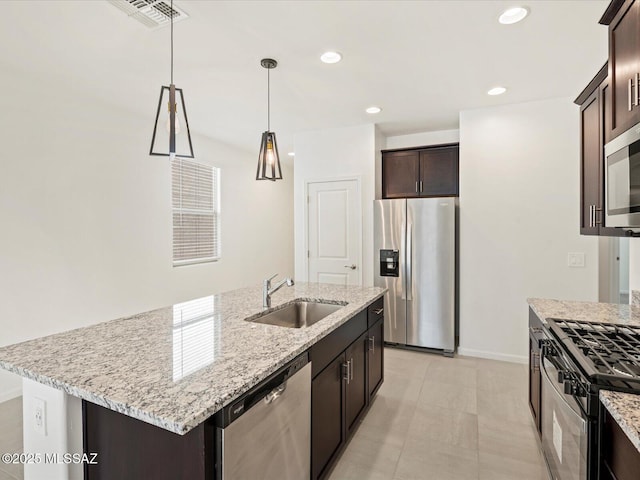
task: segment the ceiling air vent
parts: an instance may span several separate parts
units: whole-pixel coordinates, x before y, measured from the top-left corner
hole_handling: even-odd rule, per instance
[[[172,10],[170,1],[164,0],[107,0],[112,4],[124,12],[130,17],[135,19],[152,29],[155,29],[170,24],[172,15],[175,23],[190,17],[184,11],[174,5]]]

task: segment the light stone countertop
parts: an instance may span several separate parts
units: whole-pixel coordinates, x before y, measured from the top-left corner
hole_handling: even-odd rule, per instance
[[[604,390],[600,390],[600,399],[611,415],[620,426],[634,446],[640,451],[640,395],[609,391]]]
[[[345,306],[310,327],[302,328],[288,328],[248,322],[244,319],[258,316],[268,310],[262,308],[262,288],[258,286],[231,291],[127,317],[0,348],[0,368],[60,390],[72,395],[179,434],[185,434],[358,313],[385,293],[383,288],[300,283],[292,287],[284,287],[272,296],[272,310],[296,300],[324,301]]]
[[[559,319],[623,324],[640,325],[640,306],[633,306],[625,304],[618,304],[591,302],[569,301],[549,299],[529,298],[526,300],[533,310],[546,326],[546,319]]]

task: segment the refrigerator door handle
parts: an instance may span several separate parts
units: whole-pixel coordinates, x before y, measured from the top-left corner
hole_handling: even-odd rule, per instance
[[[401,250],[400,251],[402,256],[398,259],[401,263],[401,276],[405,276],[403,277],[406,278],[406,255],[406,249],[405,251],[406,243],[406,224],[403,223],[401,231],[401,241],[400,239]],[[405,282],[403,278],[400,278],[403,284],[401,286],[400,290],[400,294],[401,300],[406,300],[406,293]],[[396,315],[393,315],[394,323],[394,328],[396,328],[395,320]]]
[[[406,263],[405,261],[406,269],[406,300],[412,300],[412,259],[412,224],[408,222],[407,226],[406,243]]]

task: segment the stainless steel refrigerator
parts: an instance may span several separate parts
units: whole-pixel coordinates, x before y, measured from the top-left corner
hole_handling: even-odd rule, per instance
[[[453,354],[455,347],[456,323],[455,317],[456,291],[456,197],[440,198],[377,200],[374,205],[374,251],[376,259],[374,282],[376,286],[386,287],[388,291],[385,295],[385,341],[403,345],[442,350],[445,354]]]

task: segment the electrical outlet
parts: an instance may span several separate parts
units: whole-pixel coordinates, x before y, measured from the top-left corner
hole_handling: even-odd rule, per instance
[[[35,431],[45,436],[47,435],[46,424],[46,401],[39,398],[35,397],[33,399],[33,412],[32,410],[33,426]]]
[[[568,253],[568,266],[571,267],[585,267],[585,255],[582,251],[577,253]]]

